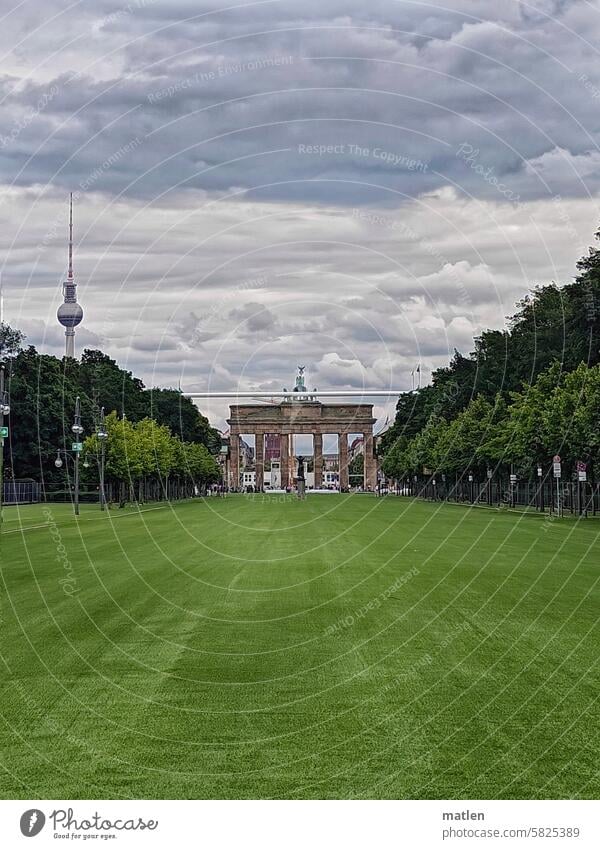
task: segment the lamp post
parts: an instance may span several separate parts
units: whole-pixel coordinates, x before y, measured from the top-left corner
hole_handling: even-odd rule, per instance
[[[104,481],[105,475],[105,452],[106,442],[108,435],[105,424],[105,418],[104,407],[101,407],[100,418],[96,434],[101,446],[100,455],[100,466],[99,470],[100,482],[100,509],[105,511],[105,485]]]
[[[4,439],[8,436],[8,428],[4,424],[4,415],[8,416],[10,412],[10,408],[8,392],[5,388],[5,374],[4,365],[0,365],[0,523],[2,522],[4,489],[3,466]]]
[[[76,401],[74,419],[72,427],[72,431],[74,435],[75,441],[72,446],[74,454],[74,483],[75,487],[74,500],[74,509],[75,515],[79,516],[79,456],[82,449],[82,444],[80,440],[83,433],[83,428],[81,424],[80,399],[78,395]]]
[[[83,428],[81,424],[80,399],[77,395],[73,425],[71,428],[76,441],[72,443],[72,452],[74,464],[74,511],[75,515],[79,516],[79,456],[83,446],[80,440],[83,433]],[[61,455],[61,449],[58,449],[56,458],[54,464],[57,469],[63,468],[63,461]],[[68,458],[69,452],[64,448],[62,452]]]

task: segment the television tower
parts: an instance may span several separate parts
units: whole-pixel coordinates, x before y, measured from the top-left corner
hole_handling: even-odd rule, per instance
[[[83,309],[77,302],[76,292],[77,286],[73,277],[73,204],[71,192],[70,196],[69,219],[69,227],[68,270],[67,279],[63,284],[63,293],[64,301],[58,309],[57,316],[59,323],[66,328],[65,333],[66,340],[65,351],[65,357],[74,358],[74,348],[75,328],[83,320]]]

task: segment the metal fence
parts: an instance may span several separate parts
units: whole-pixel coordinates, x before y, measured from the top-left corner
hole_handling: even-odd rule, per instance
[[[105,503],[118,505],[130,502],[143,503],[158,501],[186,499],[206,494],[207,487],[194,485],[192,481],[169,480],[160,484],[156,482],[133,486],[122,484],[107,484],[105,488]],[[74,498],[74,487],[50,485],[44,485],[31,479],[5,481],[3,487],[3,505],[30,504],[42,502],[55,503],[65,503],[72,502]],[[99,486],[82,484],[79,491],[80,503],[99,504],[100,500]]]
[[[105,487],[105,500],[107,505],[122,505],[126,503],[136,503],[141,504],[160,501],[173,501],[191,498],[206,493],[206,487],[196,487],[192,481],[166,480],[161,483],[157,482],[142,482],[131,485],[124,483],[119,484],[107,483]],[[70,502],[74,499],[74,487],[45,486],[42,496],[42,500],[53,503]],[[82,484],[79,491],[79,503],[100,503],[100,488],[96,485],[88,485]]]
[[[441,476],[431,477],[413,476],[398,481],[382,489],[382,494],[395,494],[422,498],[434,501],[447,501],[469,503],[497,507],[502,506],[544,512],[574,515],[600,515],[600,483],[560,480],[547,477],[541,481],[533,480],[512,481],[510,476],[498,476],[483,481],[469,480],[469,476]]]
[[[3,502],[5,505],[12,504],[28,504],[40,502],[40,486],[38,482],[28,479],[25,480],[13,480],[5,481],[3,485]]]

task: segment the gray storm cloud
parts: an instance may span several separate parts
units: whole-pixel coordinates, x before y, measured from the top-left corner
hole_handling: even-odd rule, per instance
[[[0,80],[0,224],[6,313],[43,349],[59,353],[62,341],[53,319],[65,258],[66,192],[76,192],[76,271],[87,316],[79,337],[81,344],[100,345],[151,383],[202,385],[211,380],[275,387],[288,383],[297,361],[307,361],[320,385],[410,385],[410,370],[422,358],[425,372],[445,362],[456,346],[468,351],[471,337],[486,326],[501,327],[515,302],[533,283],[570,279],[577,258],[591,242],[598,218],[600,68],[598,61],[600,14],[585,2],[498,3],[458,0],[449,8],[377,1],[357,10],[338,0],[250,4],[226,10],[210,3],[139,0],[78,5],[31,0],[3,18],[4,73]]]

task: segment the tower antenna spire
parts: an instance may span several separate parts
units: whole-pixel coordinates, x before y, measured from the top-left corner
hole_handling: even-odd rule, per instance
[[[57,312],[57,317],[60,324],[65,327],[65,357],[74,358],[74,347],[75,329],[83,319],[83,311],[77,300],[77,285],[74,279],[73,270],[73,195],[71,191],[69,202],[69,234],[68,257],[68,269],[67,278],[63,283],[63,301]]]
[[[68,279],[73,280],[73,195],[71,191],[70,195],[69,218],[69,243],[68,254],[69,258],[68,271]]]

